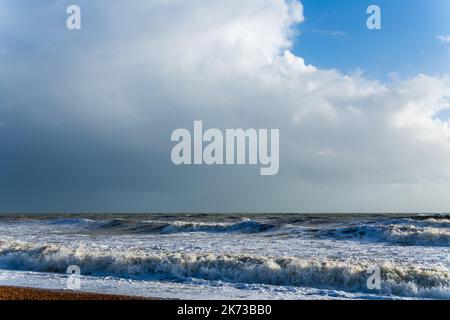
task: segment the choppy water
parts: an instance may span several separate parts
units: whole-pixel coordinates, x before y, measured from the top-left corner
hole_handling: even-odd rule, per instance
[[[72,264],[81,267],[81,290],[100,292],[174,298],[205,299],[215,298],[254,299],[316,299],[339,298],[348,299],[407,298],[450,299],[450,215],[421,215],[401,216],[375,215],[371,216],[353,215],[290,215],[272,214],[248,215],[102,215],[34,215],[22,216],[6,215],[0,216],[0,284],[65,289],[67,282],[66,268]],[[367,269],[373,266],[381,267],[381,290],[369,290],[367,286]]]

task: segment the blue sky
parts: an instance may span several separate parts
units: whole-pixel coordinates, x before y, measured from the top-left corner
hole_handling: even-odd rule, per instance
[[[374,1],[354,0],[337,1],[333,0],[303,0],[306,20],[300,27],[300,34],[296,39],[294,49],[295,53],[305,58],[306,62],[322,68],[335,68],[343,72],[351,72],[361,68],[368,77],[386,79],[388,74],[394,73],[401,78],[412,76],[419,73],[434,74],[442,74],[450,72],[450,43],[443,43],[435,37],[439,35],[450,35],[450,0],[434,0],[430,1],[414,0],[378,0]],[[382,30],[371,31],[366,28],[366,9],[371,4],[376,4],[380,6],[382,11]]]

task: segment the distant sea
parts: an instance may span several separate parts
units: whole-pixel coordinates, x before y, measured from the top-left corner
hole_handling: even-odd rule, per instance
[[[0,215],[0,285],[7,285],[68,290],[72,279],[66,273],[68,266],[80,267],[79,290],[84,291],[167,298],[196,299],[450,299],[450,215],[337,215],[269,214],[178,214],[112,215],[108,214],[86,215]],[[377,266],[380,271],[380,288],[369,288],[366,283],[371,274],[367,270]]]

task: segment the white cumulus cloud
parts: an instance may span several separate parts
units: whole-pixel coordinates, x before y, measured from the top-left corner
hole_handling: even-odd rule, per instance
[[[2,56],[0,76],[0,134],[14,138],[0,140],[3,166],[10,171],[2,178],[6,209],[23,206],[11,192],[19,192],[23,195],[40,193],[40,199],[30,203],[43,208],[51,201],[56,188],[61,194],[55,208],[71,208],[96,210],[175,211],[401,211],[443,210],[450,207],[450,161],[449,122],[436,116],[450,107],[450,77],[437,77],[420,74],[409,79],[387,83],[366,79],[362,74],[345,74],[333,69],[321,69],[311,65],[291,50],[293,41],[304,19],[303,7],[299,1],[269,0],[118,1],[79,1],[84,19],[80,34],[46,28],[23,28],[22,18],[31,21],[39,15],[65,11],[63,5],[50,1],[48,7],[15,8],[17,25],[10,25],[7,53]],[[259,178],[256,168],[201,168],[173,167],[170,161],[170,132],[176,128],[192,126],[193,120],[202,120],[205,126],[220,128],[280,128],[280,175],[269,178]],[[74,189],[84,195],[82,202],[75,202]],[[34,177],[31,185],[26,178]]]

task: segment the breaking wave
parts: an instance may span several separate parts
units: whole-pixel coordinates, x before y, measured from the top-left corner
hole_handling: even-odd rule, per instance
[[[428,226],[424,227],[411,224],[389,224],[385,225],[358,225],[356,226],[321,230],[320,234],[324,236],[329,236],[341,239],[349,239],[353,238],[372,241],[381,241],[406,245],[442,246],[446,247],[450,245],[450,230],[443,228],[437,228]]]
[[[141,233],[158,233],[163,234],[182,233],[197,232],[224,233],[228,232],[233,233],[254,233],[263,232],[275,228],[275,226],[247,219],[232,223],[228,222],[218,223],[212,223],[185,221],[174,221],[170,222],[153,220],[149,221],[141,221],[122,219],[103,220],[77,219],[61,219],[49,222],[51,224],[69,226],[76,226],[87,230],[101,232],[138,234]]]
[[[65,218],[67,219],[63,219],[49,220],[45,222],[49,225],[60,225],[79,226],[88,226],[97,224],[97,221],[91,219],[83,218]]]
[[[268,219],[264,220],[254,219],[236,219],[225,221],[202,221],[201,217],[197,219],[192,219],[184,217],[180,219],[155,219],[145,220],[117,218],[113,219],[99,220],[83,218],[75,218],[59,219],[44,221],[48,225],[57,226],[82,233],[97,234],[103,233],[108,234],[158,234],[195,233],[213,233],[262,234],[274,237],[298,237],[309,236],[331,238],[337,240],[352,240],[374,242],[384,242],[394,244],[406,245],[450,247],[450,220],[446,217],[434,216],[430,217],[398,218],[369,221],[362,220],[357,223],[338,222],[332,226],[325,220],[319,224],[315,220],[313,224],[301,219]]]
[[[344,290],[350,292],[368,292],[366,283],[368,276],[367,271],[370,266],[369,262],[357,262],[350,264],[341,261],[284,257],[280,258],[241,254],[181,253],[146,253],[138,251],[117,252],[82,246],[75,248],[50,244],[41,245],[12,241],[2,241],[0,245],[0,267],[8,269],[64,273],[69,265],[79,265],[83,275],[130,277],[161,277],[168,280],[185,281],[192,279],[217,280],[235,283],[262,284]],[[382,272],[382,293],[397,296],[450,299],[450,273],[448,269],[439,267],[425,268],[386,263],[380,265]]]
[[[182,222],[176,222],[169,224],[162,229],[162,233],[194,232],[231,232],[250,233],[254,233],[263,232],[274,228],[274,225],[266,224],[251,220],[245,220],[245,221],[234,223],[217,223],[213,224],[209,223]]]

